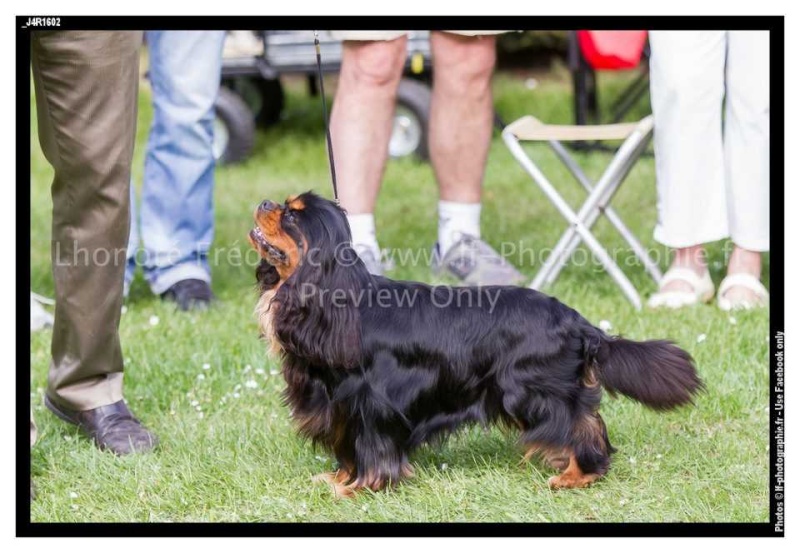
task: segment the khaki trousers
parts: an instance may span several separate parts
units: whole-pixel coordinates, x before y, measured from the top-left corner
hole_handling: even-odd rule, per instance
[[[56,31],[32,33],[31,54],[40,141],[43,152],[55,171],[53,183],[52,260],[56,302],[52,344],[52,361],[49,373],[47,394],[55,403],[74,410],[88,410],[122,400],[123,362],[118,332],[123,295],[123,282],[129,226],[129,185],[137,115],[138,71],[142,32]]]

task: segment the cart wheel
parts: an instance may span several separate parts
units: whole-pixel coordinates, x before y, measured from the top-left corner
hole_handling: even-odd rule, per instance
[[[421,159],[428,160],[428,127],[431,93],[430,89],[425,83],[411,79],[405,78],[400,81],[397,92],[397,103],[394,118],[394,122],[389,147],[389,155],[393,158],[400,158],[414,154]]]
[[[215,105],[214,135],[213,146],[214,157],[222,164],[235,163],[243,161],[249,156],[254,144],[255,136],[255,127],[253,114],[248,106],[237,94],[225,87],[221,87]]]

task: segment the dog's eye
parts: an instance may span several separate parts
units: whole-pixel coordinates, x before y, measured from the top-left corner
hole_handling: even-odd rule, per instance
[[[292,212],[294,211],[289,210],[284,213],[284,220],[289,223],[294,223],[296,218],[294,213]]]

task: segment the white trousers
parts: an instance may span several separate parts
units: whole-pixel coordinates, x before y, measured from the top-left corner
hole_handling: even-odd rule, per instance
[[[658,198],[658,219],[654,239],[674,249],[730,238],[735,244],[748,250],[765,251],[769,250],[769,34],[765,31],[651,31],[650,36],[651,103],[655,119],[654,133]]]

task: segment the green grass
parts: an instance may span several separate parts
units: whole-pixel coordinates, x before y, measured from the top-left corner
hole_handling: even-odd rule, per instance
[[[469,428],[440,446],[422,448],[413,458],[418,476],[390,493],[363,493],[353,501],[336,501],[328,488],[310,483],[311,476],[334,466],[330,455],[299,439],[278,396],[283,386],[276,358],[267,357],[252,315],[255,300],[253,267],[228,262],[249,250],[245,239],[253,206],[264,197],[276,199],[308,189],[331,195],[319,101],[297,88],[289,90],[286,120],[258,137],[255,156],[245,164],[217,170],[215,247],[222,255],[212,268],[217,307],[206,313],[182,314],[152,296],[140,275],[135,283],[120,328],[126,364],[125,394],[135,413],[162,438],[154,454],[121,458],[98,451],[74,429],[49,414],[41,405],[49,361],[50,331],[39,332],[31,338],[32,403],[41,438],[32,450],[32,471],[39,491],[31,512],[33,521],[768,521],[768,312],[736,313],[734,323],[712,305],[675,312],[635,312],[606,275],[592,267],[569,267],[550,292],[596,323],[606,318],[616,331],[634,339],[671,337],[693,354],[708,388],[695,407],[658,415],[626,399],[606,399],[601,410],[617,451],[608,476],[590,489],[553,493],[545,483],[553,471],[538,463],[521,464],[515,436],[496,429]],[[533,249],[552,246],[564,228],[564,221],[494,136],[487,170],[483,219],[484,237],[495,246],[508,239]],[[429,248],[435,238],[437,190],[430,165],[408,160],[390,162],[377,209],[379,241],[386,248]],[[571,121],[571,98],[560,68],[529,91],[520,76],[499,75],[495,80],[496,107],[506,122],[529,112],[550,123]],[[32,286],[38,293],[54,294],[50,266],[50,169],[39,149],[34,117],[32,129]],[[657,248],[651,237],[656,218],[653,158],[638,163],[613,205],[648,247]],[[544,170],[575,205],[583,194],[547,151],[533,149]],[[142,92],[134,175],[141,182],[143,152],[151,111],[146,90]],[[595,179],[609,161],[605,153],[578,156]],[[639,266],[624,268],[639,289],[648,294],[656,288]],[[397,267],[393,277],[431,281],[426,267]],[[712,275],[717,283],[723,275],[723,242],[711,247]],[[624,245],[607,222],[599,222],[596,234],[613,249]],[[616,78],[602,86],[619,89],[624,79]],[[527,264],[520,269],[532,277],[538,267]],[[243,385],[253,379],[256,389]]]

